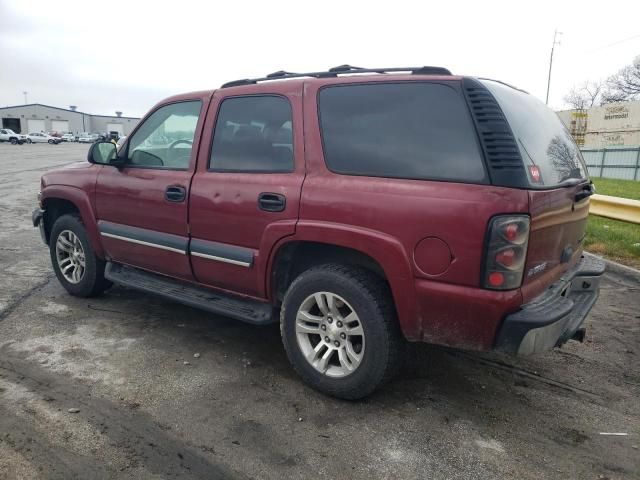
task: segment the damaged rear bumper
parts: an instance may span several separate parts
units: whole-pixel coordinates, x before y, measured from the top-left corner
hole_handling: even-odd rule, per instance
[[[526,355],[545,351],[561,345],[575,336],[578,340],[585,335],[581,326],[599,296],[599,287],[600,279],[605,270],[605,264],[602,259],[589,255],[584,255],[577,265],[566,273],[543,293],[530,302],[522,306],[520,310],[505,317],[496,339],[495,350],[522,355]]]

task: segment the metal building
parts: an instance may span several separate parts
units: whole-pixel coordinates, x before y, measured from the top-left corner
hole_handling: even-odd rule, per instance
[[[83,132],[93,132],[100,133],[116,131],[123,135],[129,135],[140,119],[133,117],[123,117],[121,112],[116,112],[116,116],[94,115],[78,111],[73,106],[68,109],[39,104],[28,104],[8,107],[0,107],[1,127],[10,129],[18,133],[48,132],[53,131],[63,133],[69,132],[75,134]]]

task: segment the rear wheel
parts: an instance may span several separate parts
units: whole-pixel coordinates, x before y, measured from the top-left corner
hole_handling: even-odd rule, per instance
[[[397,372],[403,358],[404,342],[397,321],[389,290],[384,282],[373,274],[363,269],[334,264],[329,264],[310,269],[298,277],[291,285],[286,293],[281,312],[281,332],[286,352],[296,372],[312,387],[326,394],[345,399],[357,399],[368,395]]]
[[[27,143],[31,144],[32,143],[33,143],[31,139],[27,139]]]
[[[11,138],[10,141],[10,142],[12,145],[16,145],[18,142],[19,141],[15,138]]]
[[[48,142],[50,144],[54,144],[54,140],[49,139]]]
[[[88,297],[98,295],[111,286],[110,282],[104,278],[105,262],[96,256],[87,236],[86,231],[78,216],[71,214],[67,214],[58,218],[53,225],[49,242],[51,260],[56,276],[64,288],[72,295],[82,297]]]

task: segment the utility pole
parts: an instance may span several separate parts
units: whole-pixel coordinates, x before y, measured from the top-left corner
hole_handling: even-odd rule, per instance
[[[27,101],[27,96],[28,92],[27,91],[23,91],[24,99],[25,106],[28,102]]]
[[[558,35],[562,35],[562,32],[558,32],[557,29],[554,31],[554,35],[553,42],[550,57],[548,77],[548,81],[547,88],[545,104],[548,104],[550,86],[552,67],[554,51],[556,45],[560,45],[560,41],[557,39]]]

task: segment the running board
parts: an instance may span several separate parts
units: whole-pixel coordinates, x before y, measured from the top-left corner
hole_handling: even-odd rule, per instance
[[[105,277],[114,283],[167,298],[186,305],[238,320],[257,325],[269,324],[274,322],[273,308],[270,304],[247,298],[221,293],[168,277],[139,269],[111,262],[107,262],[105,270]]]

